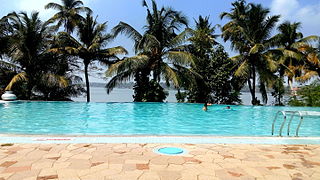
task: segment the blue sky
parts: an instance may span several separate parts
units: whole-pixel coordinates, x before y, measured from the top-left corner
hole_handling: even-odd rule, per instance
[[[320,35],[320,0],[248,0],[248,2],[260,3],[271,9],[271,14],[281,14],[282,16],[281,21],[288,20],[302,22],[302,30],[305,36],[310,35]],[[146,10],[142,5],[141,0],[83,0],[86,6],[90,7],[94,11],[94,15],[98,15],[98,21],[103,22],[108,21],[108,31],[121,21],[123,21],[131,25],[142,32],[145,22]],[[190,24],[192,27],[194,25],[194,21],[199,15],[210,16],[210,19],[213,25],[218,24],[222,25],[226,22],[220,20],[219,15],[221,12],[230,10],[231,4],[234,0],[157,0],[158,6],[170,6],[176,10],[181,11],[189,18]],[[55,2],[60,3],[60,0],[0,0],[1,7],[0,12],[0,16],[3,16],[10,12],[23,10],[29,12],[33,10],[40,11],[40,15],[44,21],[53,15],[54,11],[52,10],[44,10],[44,5],[50,2]],[[132,42],[123,36],[122,35],[109,45],[111,46],[122,45],[130,51],[132,56]],[[236,53],[229,50],[229,45],[222,42],[232,56]],[[220,34],[219,30],[217,30],[217,34]]]

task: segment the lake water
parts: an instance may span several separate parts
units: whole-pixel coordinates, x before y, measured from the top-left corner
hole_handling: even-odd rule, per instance
[[[94,102],[133,102],[133,89],[114,89],[109,95],[106,93],[106,89],[101,87],[93,87],[89,90],[91,90],[91,101]],[[241,96],[242,101],[244,106],[245,105],[251,105],[251,97],[250,93],[246,92],[243,92]],[[169,90],[168,89],[169,95],[166,100],[166,102],[177,102],[175,95],[178,92],[175,90]],[[71,99],[75,101],[78,102],[83,102],[87,101],[85,96],[83,97],[79,97]],[[269,93],[268,98],[269,98],[268,105],[271,105],[274,100],[274,98]],[[260,93],[257,93],[257,98],[262,99]]]

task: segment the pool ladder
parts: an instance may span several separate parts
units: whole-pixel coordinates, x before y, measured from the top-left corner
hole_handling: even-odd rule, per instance
[[[273,121],[272,128],[272,135],[274,135],[275,127],[275,123],[280,113],[281,114],[282,114],[284,119],[281,125],[279,133],[279,136],[282,137],[282,132],[287,120],[287,117],[290,116],[290,119],[288,123],[287,132],[287,136],[291,135],[290,134],[290,126],[294,116],[297,115],[299,115],[300,119],[300,121],[297,127],[295,136],[298,137],[299,130],[301,125],[303,121],[303,114],[299,111],[278,111]]]

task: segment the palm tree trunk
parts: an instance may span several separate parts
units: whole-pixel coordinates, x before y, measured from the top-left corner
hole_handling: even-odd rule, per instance
[[[31,100],[33,85],[34,83],[33,78],[28,75],[27,74],[28,80],[29,78],[27,85],[27,89],[26,96],[28,97],[25,97],[29,100]]]
[[[256,102],[255,91],[256,87],[255,85],[256,81],[255,78],[256,78],[255,74],[255,70],[253,68],[251,73],[250,71],[250,77],[248,79],[248,84],[252,99],[251,103],[253,104],[251,105],[255,105],[257,104]],[[251,80],[252,78],[252,82]]]
[[[252,103],[253,105],[257,105],[257,100],[255,95],[256,91],[256,75],[255,68],[253,65],[252,80],[253,78],[252,83],[252,99],[253,99]]]
[[[249,88],[251,96],[252,98],[254,95],[251,82],[251,78],[249,78],[247,83],[248,83]]]
[[[88,74],[88,70],[89,62],[88,64],[85,60],[84,64],[85,66],[85,78],[86,84],[87,98],[87,102],[90,102],[90,87]]]
[[[30,100],[31,100],[33,85],[29,82],[28,81],[27,90],[27,99]]]

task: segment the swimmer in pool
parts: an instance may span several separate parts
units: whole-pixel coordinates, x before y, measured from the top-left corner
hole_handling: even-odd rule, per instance
[[[204,110],[202,111],[207,111],[208,110],[207,105],[208,107],[207,103],[205,103],[202,109]]]

